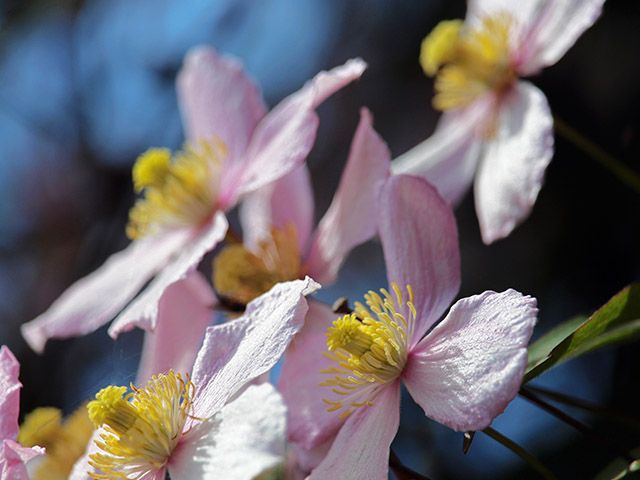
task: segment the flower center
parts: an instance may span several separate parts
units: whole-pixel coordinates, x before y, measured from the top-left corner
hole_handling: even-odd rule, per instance
[[[195,147],[190,146],[172,155],[168,149],[156,148],[148,150],[139,157],[133,168],[133,180],[135,192],[143,194],[130,211],[126,234],[133,240],[148,234],[153,234],[165,228],[179,228],[199,225],[209,216],[214,208],[219,188],[219,178],[225,147],[220,141],[208,143],[204,141]]]
[[[341,416],[347,416],[356,408],[373,404],[372,400],[379,387],[395,380],[401,373],[407,360],[408,344],[414,329],[416,312],[413,302],[413,292],[411,286],[406,287],[407,297],[406,301],[398,284],[392,283],[393,296],[385,289],[380,289],[381,295],[370,290],[365,296],[366,307],[357,301],[354,311],[335,320],[326,332],[328,352],[324,354],[338,365],[320,372],[334,376],[324,381],[319,385],[331,387],[332,392],[342,397],[336,400],[323,399],[329,406],[328,411],[343,410]]]
[[[510,33],[513,23],[512,17],[504,12],[496,15],[483,18],[480,24],[474,27],[466,27],[461,20],[444,21],[439,23],[423,41],[421,47],[420,62],[425,73],[429,76],[435,76],[435,96],[433,100],[434,108],[444,111],[466,106],[488,91],[501,92],[512,84],[516,78],[516,73],[512,64],[510,54]]]
[[[301,269],[301,257],[298,245],[296,228],[292,223],[281,229],[271,228],[271,235],[260,242],[255,252],[247,249],[239,243],[226,246],[216,257],[213,264],[213,284],[218,295],[222,298],[235,304],[243,306],[255,298],[271,289],[277,283],[296,279],[300,277]]]
[[[169,374],[154,375],[145,388],[139,389],[131,385],[132,392],[127,394],[127,387],[109,386],[101,390],[87,406],[90,418],[97,427],[102,426],[105,431],[96,442],[100,451],[90,456],[90,465],[101,472],[92,474],[93,479],[139,479],[146,478],[164,467],[180,439],[192,405],[192,399],[195,387],[189,380],[185,382],[181,376],[170,370]]]
[[[38,408],[29,413],[20,427],[18,438],[19,443],[26,447],[41,446],[46,448],[46,455],[37,461],[31,475],[32,480],[63,480],[68,478],[76,461],[83,455],[94,429],[92,424],[87,414],[86,406],[83,405],[63,421],[61,412],[58,408],[46,407]]]

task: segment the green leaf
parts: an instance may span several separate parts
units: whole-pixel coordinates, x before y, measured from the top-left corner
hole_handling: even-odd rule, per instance
[[[615,345],[632,341],[640,337],[640,284],[631,284],[616,295],[587,319],[581,322],[579,317],[574,318],[558,326],[530,346],[529,353],[529,362],[525,377],[524,382],[531,380],[550,368],[565,362],[571,359],[605,346]]]

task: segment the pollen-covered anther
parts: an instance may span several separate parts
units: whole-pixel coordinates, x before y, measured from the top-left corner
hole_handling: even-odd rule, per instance
[[[481,95],[489,91],[500,93],[516,80],[516,73],[511,59],[510,36],[514,20],[508,13],[499,13],[495,15],[483,18],[479,25],[468,27],[458,20],[440,22],[422,42],[420,60],[423,69],[427,75],[436,77],[435,84],[436,93],[433,102],[435,108],[445,110],[463,107],[469,104]]]
[[[164,468],[182,434],[186,422],[190,415],[194,386],[189,380],[183,380],[182,375],[172,372],[153,376],[146,387],[139,389],[131,386],[132,392],[127,394],[127,387],[108,386],[96,395],[96,399],[88,404],[89,416],[97,427],[101,426],[104,430],[96,444],[99,448],[98,452],[90,455],[90,465],[98,470],[90,475],[95,479],[142,479]]]
[[[327,357],[334,361],[336,365],[320,372],[334,376],[320,384],[331,388],[332,392],[344,398],[337,400],[324,399],[329,411],[343,410],[342,415],[348,415],[355,408],[373,405],[375,394],[379,386],[392,382],[401,374],[407,359],[407,339],[410,338],[415,324],[416,312],[413,303],[413,293],[410,286],[406,287],[407,297],[406,301],[402,291],[396,284],[392,284],[393,295],[383,288],[379,294],[370,290],[365,296],[366,306],[356,302],[354,311],[335,320],[327,332]]]

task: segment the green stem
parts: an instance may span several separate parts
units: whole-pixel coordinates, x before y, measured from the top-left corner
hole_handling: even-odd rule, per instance
[[[640,194],[640,175],[626,165],[622,162],[611,155],[599,146],[584,136],[557,116],[554,116],[554,127],[557,133],[565,139],[573,144],[584,153],[599,163],[619,179]]]
[[[534,456],[519,445],[499,432],[490,427],[488,427],[481,431],[509,449],[530,465],[532,469],[539,473],[541,477],[547,480],[557,480],[557,477],[543,464]]]

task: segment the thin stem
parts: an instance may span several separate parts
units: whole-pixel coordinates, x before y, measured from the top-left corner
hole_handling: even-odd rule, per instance
[[[521,387],[519,394],[548,413],[554,416],[565,423],[571,426],[580,432],[593,442],[598,444],[604,447],[614,454],[623,458],[630,463],[635,459],[627,452],[610,439],[600,434],[587,425],[575,419],[559,409],[543,400],[534,393],[527,387]]]
[[[543,464],[534,456],[522,447],[504,435],[490,427],[488,427],[481,431],[509,449],[530,465],[534,470],[540,474],[540,476],[546,480],[557,480],[557,477]]]
[[[599,146],[581,134],[563,120],[554,115],[554,128],[558,134],[576,146],[580,150],[599,163],[619,179],[640,194],[640,175],[619,160],[614,157]]]
[[[570,406],[585,410],[620,423],[625,426],[640,430],[640,417],[616,411],[606,407],[581,399],[558,392],[539,387],[529,385],[527,390],[546,397],[554,401]]]
[[[407,467],[401,462],[396,453],[392,450],[390,450],[389,465],[396,476],[397,480],[430,480],[429,478]]]

